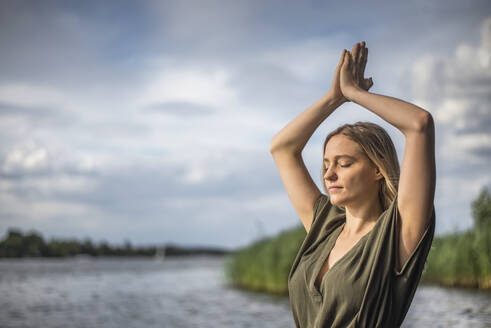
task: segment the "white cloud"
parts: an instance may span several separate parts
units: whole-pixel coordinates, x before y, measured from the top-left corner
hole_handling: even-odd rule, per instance
[[[436,144],[437,164],[440,173],[437,172],[437,182],[436,201],[441,209],[440,216],[446,218],[439,230],[445,231],[465,229],[472,225],[470,205],[483,186],[491,185],[491,175],[489,168],[491,149],[491,110],[490,106],[491,64],[491,16],[481,23],[479,43],[475,46],[463,41],[457,45],[453,52],[449,52],[449,56],[424,55],[415,61],[411,68],[412,88],[414,102],[430,111],[435,119],[437,136]]]
[[[266,50],[263,54],[259,55],[258,59],[272,65],[278,65],[286,69],[292,73],[297,77],[309,81],[315,81],[321,78],[325,75],[327,69],[332,69],[333,72],[340,59],[341,53],[344,48],[341,43],[341,39],[339,36],[335,38],[313,38],[305,40],[301,39],[298,41],[270,49]]]
[[[444,142],[440,146],[440,151],[439,153],[443,159],[451,160],[455,163],[462,161],[464,158],[467,163],[471,162],[478,163],[482,161],[482,159],[471,152],[483,148],[491,146],[491,134],[479,133],[459,135],[449,133],[445,137]]]
[[[13,84],[6,84],[0,85],[0,102],[21,106],[34,107],[38,108],[40,107],[65,106],[69,104],[69,97],[55,88],[25,83],[15,83]]]
[[[454,46],[453,40],[461,39],[458,29],[469,30],[469,15],[458,22],[438,22],[428,35],[415,36],[410,42],[400,43],[402,33],[407,34],[408,23],[414,24],[413,15],[403,15],[407,21],[390,31],[383,22],[359,29],[353,25],[342,29],[337,9],[350,11],[349,4],[329,11],[330,19],[325,20],[324,8],[309,8],[297,3],[280,8],[275,4],[212,1],[203,7],[201,2],[151,2],[151,13],[137,12],[133,21],[124,16],[103,14],[113,12],[110,4],[99,16],[51,5],[26,6],[27,13],[6,8],[0,38],[8,47],[0,54],[3,70],[0,86],[0,169],[3,175],[0,181],[1,226],[11,223],[25,228],[42,227],[44,233],[56,232],[63,235],[81,228],[91,229],[91,235],[118,238],[124,233],[145,243],[172,239],[185,241],[204,240],[233,245],[248,239],[247,228],[254,232],[254,221],[264,221],[270,231],[300,222],[288,200],[268,150],[271,137],[327,90],[343,47],[352,46],[352,35],[366,34],[372,56],[367,67],[375,72],[375,86],[384,94],[407,93],[401,81],[407,79],[406,67],[414,62],[414,54],[432,46],[432,54],[417,61],[413,67],[414,102],[431,111],[438,122],[438,131],[447,143],[436,150],[442,153],[441,163],[454,163],[452,169],[461,170],[460,156],[479,169],[475,171],[466,166],[461,178],[448,184],[445,199],[452,199],[453,185],[489,181],[489,175],[483,174],[482,148],[489,144],[489,134],[482,129],[489,107],[488,94],[490,41],[489,21],[483,25],[481,42],[476,46],[463,43],[446,52],[450,57],[436,56],[436,48]],[[358,119],[381,120],[372,113],[351,103],[339,110],[317,131],[303,155],[316,182],[320,182],[320,145],[327,127]],[[176,219],[184,216],[192,224],[193,234]],[[466,215],[468,199],[461,199],[459,215]],[[298,24],[307,28],[300,30],[291,24],[293,16]],[[475,190],[466,185],[466,193]]]
[[[185,102],[202,105],[215,106],[222,106],[235,103],[236,91],[227,84],[227,80],[229,75],[225,70],[221,69],[210,71],[202,69],[198,70],[188,69],[177,69],[164,69],[160,72],[155,74],[155,78],[149,81],[143,92],[143,96],[137,101],[143,107],[156,104],[178,102]]]
[[[12,214],[19,218],[28,218],[37,221],[49,221],[55,217],[64,217],[67,219],[76,217],[80,219],[85,219],[86,217],[93,216],[95,212],[95,209],[89,205],[81,203],[56,200],[22,200],[5,193],[0,193],[0,201],[3,205],[2,212],[5,216],[5,213]]]
[[[5,158],[2,164],[2,171],[5,173],[10,173],[16,171],[32,171],[37,169],[41,169],[46,167],[48,162],[48,153],[46,148],[38,146],[31,142],[30,142],[18,148],[15,148],[6,154]]]
[[[466,117],[464,116],[470,111],[471,103],[470,99],[454,98],[446,98],[448,99],[443,99],[440,105],[435,112],[434,118],[440,123],[453,125],[458,128],[463,128],[465,124],[465,121],[461,119]]]
[[[476,158],[475,154],[481,149],[489,149],[491,145],[491,110],[489,102],[491,98],[490,88],[491,82],[491,16],[481,23],[481,35],[480,44],[473,46],[463,42],[457,46],[452,56],[446,58],[427,55],[416,60],[412,67],[412,84],[415,101],[429,110],[433,115],[439,128],[444,130],[442,142],[438,147],[442,147],[443,160],[455,162],[464,157]],[[481,160],[489,160],[489,153],[482,151]]]
[[[39,176],[25,177],[21,180],[5,181],[1,191],[7,192],[17,190],[15,189],[27,190],[39,192],[45,195],[56,194],[78,193],[82,190],[87,193],[94,189],[98,182],[92,177],[76,175],[70,175],[66,173],[60,173],[47,176]]]

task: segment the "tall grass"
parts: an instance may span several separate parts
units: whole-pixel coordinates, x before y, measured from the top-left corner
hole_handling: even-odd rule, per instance
[[[452,286],[473,287],[485,290],[491,290],[491,196],[486,188],[481,191],[477,199],[472,204],[472,213],[474,221],[474,228],[461,233],[455,233],[439,238],[435,238],[428,256],[427,264],[422,279],[424,281],[437,283],[448,286]]]
[[[266,292],[274,294],[283,295],[287,295],[287,280],[289,272],[298,251],[306,235],[305,229],[301,226],[281,233],[276,237],[272,238],[264,238],[243,249],[239,250],[229,257],[225,264],[226,277],[230,283],[236,287],[256,291]]]
[[[433,242],[422,277],[422,282],[435,283],[446,286],[457,286],[470,287],[491,290],[491,197],[487,189],[484,189],[472,204],[472,211],[475,224],[473,229],[467,231],[434,238]],[[225,263],[225,275],[229,283],[236,287],[251,290],[283,295],[288,295],[287,282],[288,274],[298,251],[306,235],[304,227],[300,226],[283,232],[275,237],[262,239],[245,248],[239,250],[230,256]]]

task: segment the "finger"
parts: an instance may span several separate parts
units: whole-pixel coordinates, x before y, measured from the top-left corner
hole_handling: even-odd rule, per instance
[[[354,54],[356,49],[358,45],[358,43],[355,43],[351,51],[352,54]]]
[[[365,52],[365,42],[363,41],[360,46],[360,48],[358,52],[357,61],[358,64],[361,64],[362,62],[363,57]]]
[[[353,60],[352,59],[352,53],[351,53],[348,51],[346,55],[346,60],[347,66],[350,70],[351,69],[353,65],[352,64]]]
[[[353,48],[352,52],[353,60],[356,63],[358,60],[358,55],[360,48],[360,43],[356,43]]]
[[[361,63],[361,76],[365,75],[364,74],[367,61],[368,53],[368,48],[364,48],[363,55]]]
[[[345,57],[346,49],[343,49],[342,56],[341,54],[340,60],[338,64],[338,66],[341,66],[343,64]]]
[[[362,64],[364,49],[364,43],[362,42],[358,51],[358,55],[357,53],[355,68],[356,66],[356,75],[357,79],[363,79]]]
[[[348,66],[349,68],[349,63],[351,54],[350,54],[348,50],[347,52],[346,50],[345,55],[343,59],[343,67],[347,68]]]

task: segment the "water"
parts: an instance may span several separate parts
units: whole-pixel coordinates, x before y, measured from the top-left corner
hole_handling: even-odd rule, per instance
[[[404,321],[403,328],[417,328],[421,327],[444,328],[450,327],[467,328],[487,328],[491,327],[491,293],[469,289],[453,289],[436,286],[420,285],[415,294],[413,301]]]
[[[0,327],[166,327],[198,327],[202,328],[215,327],[294,327],[288,298],[240,291],[227,286],[223,274],[224,257],[202,257],[168,258],[162,261],[146,258],[53,259],[28,259],[0,260]],[[491,293],[426,286],[421,285],[417,291],[403,327],[491,327]]]

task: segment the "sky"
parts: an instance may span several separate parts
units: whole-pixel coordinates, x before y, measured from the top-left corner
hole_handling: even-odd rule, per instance
[[[491,4],[487,1],[330,1],[41,1],[0,1],[0,233],[4,236],[9,228],[38,232],[45,237],[102,240],[119,245],[128,240],[135,245],[172,243],[184,246],[243,247],[262,237],[272,236],[301,224],[285,190],[269,149],[271,139],[277,132],[326,93],[343,49],[350,50],[356,42],[366,41],[369,52],[365,75],[375,82],[370,92],[396,97],[427,109],[435,120],[437,177],[435,198],[436,236],[472,228],[471,204],[483,187],[491,188]],[[321,191],[322,142],[328,133],[343,123],[370,121],[383,126],[393,139],[401,164],[405,140],[401,131],[356,103],[347,103],[338,108],[315,131],[302,153],[306,166]]]

